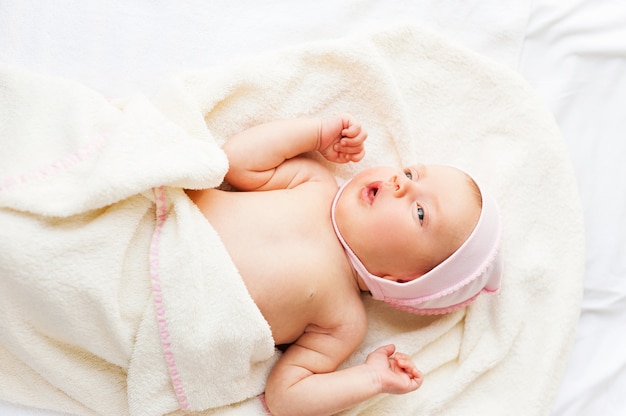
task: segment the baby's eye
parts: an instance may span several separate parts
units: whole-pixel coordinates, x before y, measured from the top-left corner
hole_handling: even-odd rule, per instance
[[[409,180],[412,180],[413,178],[413,176],[410,170],[408,169],[407,168],[404,172],[406,176]]]
[[[420,224],[424,223],[423,222],[424,216],[424,209],[422,207],[418,206],[417,209],[417,213],[419,220]]]

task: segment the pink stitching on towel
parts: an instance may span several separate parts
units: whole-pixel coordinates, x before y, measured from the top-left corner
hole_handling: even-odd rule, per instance
[[[156,212],[156,223],[150,246],[149,259],[153,298],[155,305],[159,332],[164,355],[172,383],[181,409],[185,410],[189,410],[189,404],[182,385],[182,381],[176,366],[175,358],[171,348],[170,335],[167,327],[166,310],[162,293],[161,283],[159,269],[159,258],[160,238],[162,233],[162,229],[166,219],[168,209],[164,186],[152,188],[155,196]]]
[[[0,192],[1,192],[13,187],[22,185],[49,177],[60,173],[69,169],[88,158],[94,155],[108,141],[108,137],[100,137],[93,140],[75,151],[64,155],[48,164],[14,175],[5,178],[0,180]]]

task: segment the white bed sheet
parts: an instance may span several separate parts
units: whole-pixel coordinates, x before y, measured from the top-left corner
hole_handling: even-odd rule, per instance
[[[626,154],[626,3],[621,1],[542,1],[535,2],[529,23],[519,70],[540,93],[554,113],[566,141],[576,172],[585,220],[587,256],[581,316],[574,347],[553,412],[553,416],[584,415],[626,415],[626,298],[626,166],[623,159]]]
[[[136,92],[152,96],[162,83],[182,70],[213,65],[242,56],[299,44],[313,40],[337,38],[369,27],[402,22],[412,22],[442,29],[452,37],[511,65],[515,65],[523,31],[526,23],[530,0],[484,1],[461,1],[457,0],[408,2],[399,0],[319,0],[315,2],[265,1],[241,0],[237,2],[190,0],[176,2],[67,0],[48,2],[33,0],[1,0],[0,8],[0,59],[50,74],[73,78],[97,90],[108,97],[117,98]]]
[[[170,77],[182,70],[218,64],[241,56],[324,38],[334,38],[374,26],[405,22],[418,23],[440,31],[475,50],[517,69],[542,95],[562,129],[576,172],[586,224],[587,260],[582,316],[570,362],[551,415],[623,415],[626,411],[626,267],[626,165],[619,158],[626,156],[626,120],[623,109],[626,105],[626,2],[609,0],[463,1],[459,0],[406,2],[390,1],[321,0],[317,2],[291,2],[287,0],[226,2],[214,1],[155,2],[146,0],[131,2],[0,0],[0,61],[46,73],[76,79],[114,100],[136,93],[153,96]],[[0,415],[46,415],[52,413],[0,403]]]

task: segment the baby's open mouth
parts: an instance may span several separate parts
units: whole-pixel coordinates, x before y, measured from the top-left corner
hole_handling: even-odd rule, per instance
[[[382,183],[378,181],[379,182],[374,182],[368,185],[362,189],[362,198],[368,205],[372,205],[382,186]]]

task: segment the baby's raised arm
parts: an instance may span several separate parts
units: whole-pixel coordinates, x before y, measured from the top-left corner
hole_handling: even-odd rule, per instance
[[[302,183],[319,177],[330,178],[329,174],[324,167],[310,159],[297,157],[304,153],[317,150],[330,161],[337,163],[355,162],[361,160],[364,155],[364,142],[368,135],[352,116],[342,115],[321,120],[317,119],[298,119],[270,122],[253,127],[235,135],[224,144],[223,149],[227,154],[230,166],[225,179],[240,190],[262,190],[292,188]]]

